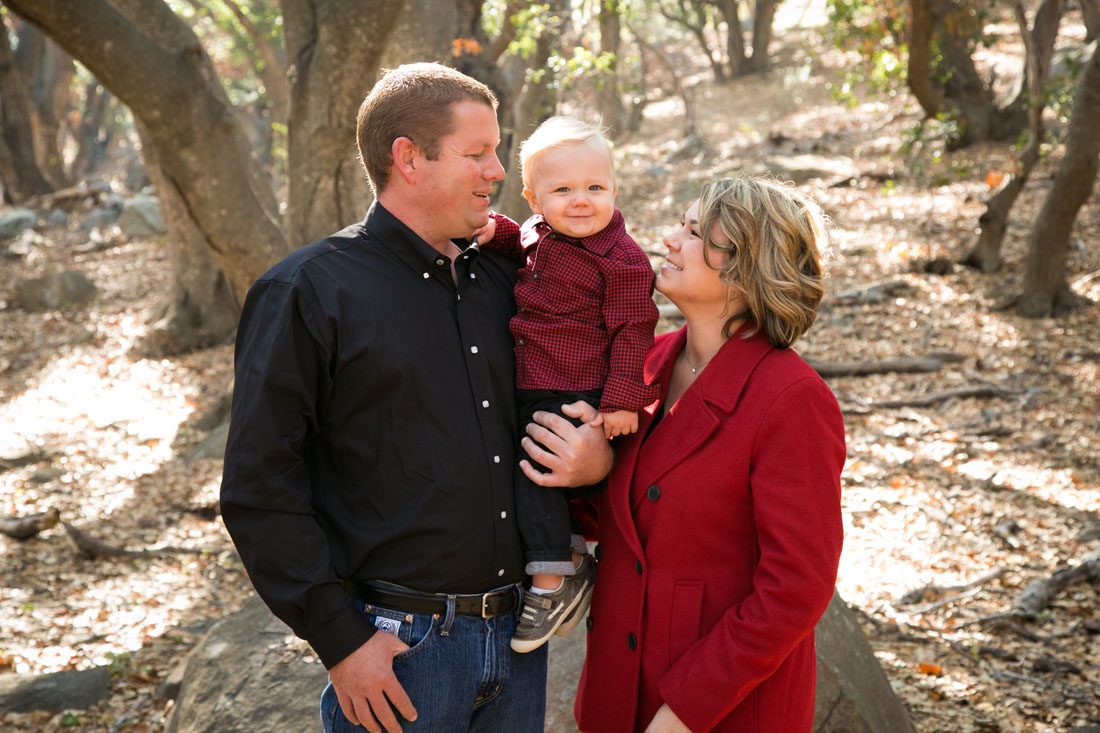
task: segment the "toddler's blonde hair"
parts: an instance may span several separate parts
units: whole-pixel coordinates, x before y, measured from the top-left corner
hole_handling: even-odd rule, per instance
[[[615,173],[610,144],[601,128],[571,116],[554,116],[545,121],[521,144],[520,157],[523,184],[526,189],[531,190],[531,169],[541,154],[550,149],[563,146],[583,144],[606,155],[610,164],[613,184]]]

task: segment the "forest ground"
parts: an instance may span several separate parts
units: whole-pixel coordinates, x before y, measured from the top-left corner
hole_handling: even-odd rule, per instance
[[[907,96],[867,96],[853,108],[834,101],[827,88],[853,60],[830,47],[815,30],[786,33],[773,71],[715,87],[704,67],[686,79],[695,92],[701,148],[684,144],[681,104],[672,96],[649,105],[641,130],[618,144],[620,203],[634,237],[660,262],[662,233],[674,226],[703,181],[732,172],[768,170],[793,177],[815,196],[831,220],[830,291],[816,325],[796,347],[804,355],[832,361],[872,361],[949,352],[960,356],[937,371],[829,378],[845,414],[849,454],[842,481],[846,539],[837,588],[858,613],[873,649],[919,731],[1063,731],[1075,725],[1100,725],[1100,611],[1098,585],[1083,582],[1064,590],[1036,619],[995,622],[1029,584],[1095,557],[1100,545],[1100,310],[1100,204],[1094,196],[1078,217],[1069,263],[1070,281],[1087,306],[1064,318],[1027,320],[998,307],[1020,287],[1026,239],[1061,153],[1055,150],[1033,175],[1010,220],[1002,271],[988,276],[951,264],[967,250],[988,193],[987,173],[1011,167],[1010,145],[985,145],[924,161],[904,158],[899,142],[921,117]],[[25,515],[57,507],[64,521],[113,546],[168,550],[143,558],[89,559],[79,553],[61,525],[23,543],[0,536],[0,671],[39,673],[109,664],[113,674],[111,699],[87,711],[0,716],[0,727],[10,730],[160,731],[172,703],[154,697],[155,688],[213,621],[237,609],[251,589],[215,512],[221,459],[196,455],[230,388],[232,347],[225,345],[166,360],[134,359],[127,352],[145,328],[145,315],[168,288],[168,254],[160,240],[127,241],[114,231],[90,241],[73,211],[69,224],[18,241],[0,272],[0,296],[6,299],[0,343],[0,455],[29,443],[42,460],[0,471],[0,515]],[[87,308],[32,314],[10,305],[18,281],[70,267],[87,273],[101,288],[97,300]],[[888,407],[881,404],[968,386],[986,386],[988,396],[938,399],[927,406]],[[838,293],[901,280],[889,297],[876,301],[844,299]]]

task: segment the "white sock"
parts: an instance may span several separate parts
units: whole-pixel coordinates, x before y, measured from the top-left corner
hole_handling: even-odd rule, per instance
[[[556,588],[552,589],[545,589],[532,586],[530,589],[530,591],[538,595],[548,595],[555,592],[561,588],[564,582],[564,578],[562,582]]]

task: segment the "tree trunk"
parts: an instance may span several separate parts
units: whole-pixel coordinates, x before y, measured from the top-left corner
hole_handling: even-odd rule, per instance
[[[977,243],[964,259],[963,264],[975,267],[985,273],[995,272],[1000,267],[1000,253],[1007,224],[1007,218],[1016,199],[1024,187],[1034,166],[1039,160],[1043,136],[1042,115],[1045,104],[1043,90],[1049,64],[1044,62],[1040,45],[1040,34],[1029,31],[1025,12],[1021,0],[1016,0],[1014,9],[1025,47],[1025,73],[1027,93],[1020,96],[1027,101],[1027,107],[1029,139],[1027,146],[1019,158],[1009,180],[988,201],[986,210],[979,219],[980,235]],[[1039,15],[1048,4],[1045,0],[1036,15],[1035,23],[1036,29],[1041,21]],[[1062,0],[1055,0],[1054,4],[1061,4]]]
[[[757,0],[755,6],[752,50],[748,65],[752,72],[765,72],[770,67],[770,59],[768,51],[773,34],[774,17],[779,0]]]
[[[146,0],[84,0],[76,4],[63,0],[5,0],[10,7],[38,26],[79,60],[126,105],[145,128],[144,138],[159,171],[170,242],[177,248],[188,248],[193,237],[201,236],[206,249],[213,253],[225,277],[233,302],[239,305],[251,284],[288,250],[278,223],[277,204],[257,160],[252,156],[212,64],[191,29],[163,3]],[[169,304],[200,304],[198,312],[211,320],[192,324],[196,343],[203,343],[224,332],[222,316],[212,317],[211,279],[207,277],[187,291],[189,274],[175,273],[176,291],[169,297]],[[185,251],[172,257],[177,262],[192,261]]]
[[[1053,184],[1032,229],[1025,264],[1024,285],[1017,311],[1027,317],[1043,317],[1062,314],[1078,306],[1078,298],[1069,288],[1066,269],[1069,239],[1077,213],[1092,191],[1100,161],[1100,128],[1095,124],[1100,115],[1100,54],[1094,53],[1085,68],[1077,87],[1063,158]]]
[[[31,197],[50,192],[53,188],[39,167],[34,155],[35,147],[28,79],[17,65],[6,32],[0,42],[0,124],[4,147],[3,163],[0,173],[3,177],[5,201],[19,203]]]
[[[995,125],[1006,124],[1000,120],[1008,119],[1014,121],[1022,115],[1026,118],[1033,94],[1028,77],[1033,73],[1038,73],[1041,78],[1045,79],[1049,71],[1060,22],[1065,6],[1065,0],[1042,0],[1035,14],[1031,30],[1021,28],[1021,37],[1029,37],[1036,51],[1035,72],[1027,64],[1019,77],[1016,90],[1010,102],[1005,106],[1001,115],[997,115]],[[1041,85],[1038,93],[1043,94]],[[999,132],[995,130],[995,138]]]
[[[735,78],[747,72],[749,68],[748,60],[746,56],[744,39],[740,16],[740,0],[719,0],[718,7],[727,26],[727,62],[730,77]]]
[[[965,5],[960,10],[945,13],[939,27],[938,37],[947,71],[947,79],[944,86],[946,97],[956,109],[959,132],[947,142],[949,148],[959,148],[990,139],[993,121],[996,111],[992,91],[978,71],[971,56],[972,50],[971,37],[977,29],[971,28],[972,22]]]
[[[355,121],[359,107],[376,79],[375,74],[402,9],[400,0],[282,0],[291,100],[288,128],[288,190],[286,238],[294,247],[303,246],[362,218],[370,201],[368,183],[356,154]]]
[[[908,47],[907,82],[910,90],[928,117],[933,117],[939,113],[943,103],[942,91],[934,81],[931,57],[931,45],[937,21],[933,0],[910,0],[910,30]]]
[[[142,142],[142,154],[147,174],[157,193],[161,216],[172,239],[171,262],[173,281],[169,297],[157,305],[147,317],[148,331],[134,347],[133,354],[138,357],[159,357],[178,354],[221,343],[233,335],[240,312],[232,296],[225,277],[214,258],[200,229],[188,211],[186,201],[160,163],[155,145],[140,120],[135,119],[135,127]]]
[[[15,55],[16,65],[20,68],[24,79],[30,79],[30,108],[36,160],[41,171],[54,190],[72,185],[72,180],[65,170],[61,146],[61,123],[69,100],[72,82],[75,76],[73,59],[31,24],[22,22],[18,30],[19,45]]]
[[[73,178],[78,179],[92,171],[105,156],[106,148],[110,141],[110,132],[103,129],[112,94],[97,81],[93,79],[86,84],[84,90],[84,105],[79,126],[72,132],[77,144],[77,152],[70,169]]]
[[[978,72],[972,57],[973,39],[981,33],[969,4],[945,0],[910,0],[911,22],[909,37],[908,86],[928,117],[946,113],[958,124],[948,141],[948,149],[957,149],[977,142],[1007,139],[1016,136],[1027,124],[1026,105],[1015,109],[998,109],[991,86]],[[937,45],[941,55],[940,64],[933,64],[933,44]]]
[[[1079,0],[1079,4],[1081,8],[1086,29],[1085,43],[1091,43],[1100,33],[1100,0]]]
[[[607,73],[598,78],[599,85],[597,103],[602,123],[612,138],[618,138],[624,130],[624,108],[618,86],[618,74],[621,40],[621,11],[618,0],[601,0],[599,10],[600,52],[611,56]]]
[[[519,150],[522,143],[544,119],[552,115],[556,106],[551,87],[552,73],[546,66],[551,50],[560,37],[565,8],[565,0],[553,0],[550,4],[549,17],[537,42],[535,52],[525,65],[528,71],[522,91],[516,97],[514,117],[514,127],[505,164],[508,172],[500,188],[495,209],[520,222],[529,215],[530,209],[523,195],[523,184],[520,172]]]

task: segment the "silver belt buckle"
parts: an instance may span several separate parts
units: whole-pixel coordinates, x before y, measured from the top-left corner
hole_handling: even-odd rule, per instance
[[[489,598],[491,594],[487,593],[482,595],[481,602],[481,617],[484,619],[490,618],[487,611],[487,603]]]

